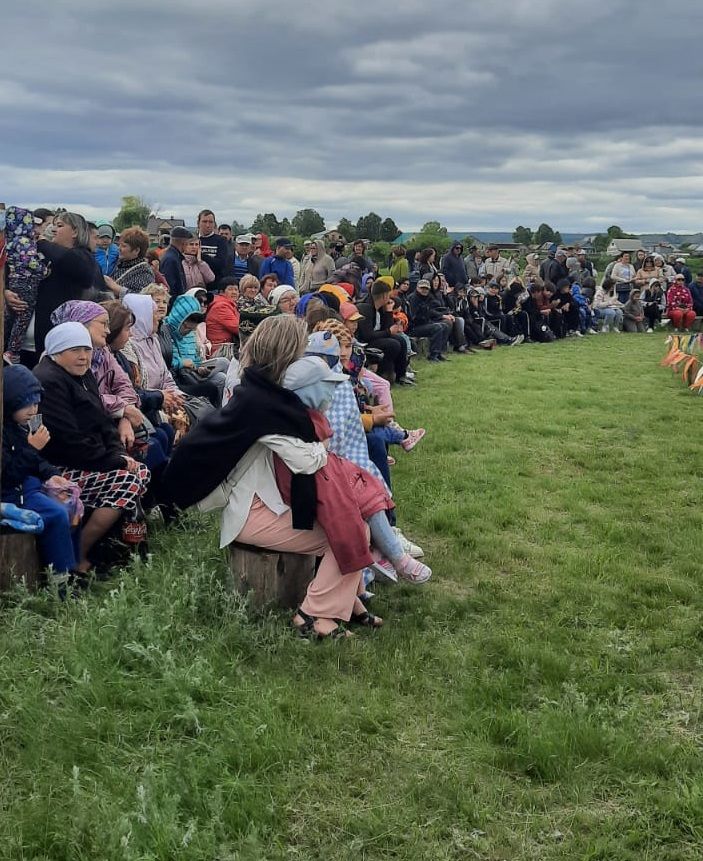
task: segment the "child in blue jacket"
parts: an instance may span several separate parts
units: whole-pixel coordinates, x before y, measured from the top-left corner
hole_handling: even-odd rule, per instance
[[[58,469],[46,461],[40,453],[50,439],[49,431],[42,423],[34,431],[30,427],[30,417],[37,415],[42,389],[38,379],[24,366],[14,365],[3,369],[3,428],[1,494],[2,503],[13,503],[23,509],[33,511],[40,515],[44,525],[43,531],[37,536],[43,565],[52,567],[55,574],[62,575],[75,571],[80,554],[80,529],[71,527],[69,511],[65,505],[51,497],[47,492],[47,486],[58,491],[72,487],[71,483],[61,476]]]

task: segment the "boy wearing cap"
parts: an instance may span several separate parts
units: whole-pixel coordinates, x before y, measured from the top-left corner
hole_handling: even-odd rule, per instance
[[[193,234],[185,227],[177,226],[170,231],[170,244],[161,257],[159,268],[168,283],[172,299],[185,294],[188,289],[183,264],[185,254],[189,241],[193,239]]]
[[[292,246],[291,240],[286,237],[282,237],[276,240],[275,254],[264,259],[260,267],[259,274],[260,281],[266,274],[276,274],[281,285],[289,285],[295,288],[295,276],[292,265],[289,260],[289,252]]]
[[[94,252],[95,259],[103,275],[112,276],[114,272],[119,256],[119,247],[114,243],[115,233],[114,228],[108,222],[97,226],[97,246]]]

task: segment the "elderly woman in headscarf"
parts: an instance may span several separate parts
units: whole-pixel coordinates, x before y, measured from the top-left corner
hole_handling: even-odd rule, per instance
[[[134,513],[148,486],[150,475],[148,468],[131,457],[127,452],[112,420],[104,410],[95,378],[90,368],[93,348],[90,334],[86,326],[78,322],[65,322],[50,330],[45,340],[45,353],[34,372],[43,387],[40,409],[44,423],[51,436],[43,452],[48,461],[58,466],[63,476],[80,487],[83,504],[92,511],[83,527],[81,539],[81,558],[76,569],[86,573],[91,567],[89,555],[92,548],[118,521],[125,512]]]
[[[151,295],[128,294],[124,300],[124,305],[132,312],[134,319],[129,340],[120,350],[120,357],[128,362],[130,379],[135,387],[143,392],[142,397],[145,411],[155,424],[158,419],[158,411],[163,410],[168,414],[182,407],[185,396],[176,383],[167,365],[162,353],[161,342],[156,332],[160,318],[160,311]]]
[[[134,444],[136,430],[144,425],[144,416],[141,411],[139,397],[130,380],[107,346],[107,339],[110,333],[108,310],[101,305],[91,301],[71,300],[60,305],[51,315],[51,321],[55,325],[67,322],[77,322],[83,324],[89,332],[93,350],[91,362],[91,370],[97,386],[105,412],[116,422],[120,439],[126,448],[131,448]]]

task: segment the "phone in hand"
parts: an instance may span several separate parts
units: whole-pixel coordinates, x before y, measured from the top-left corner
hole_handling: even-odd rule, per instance
[[[38,413],[29,417],[28,422],[29,432],[33,434],[42,426],[43,422],[43,417],[41,413]]]

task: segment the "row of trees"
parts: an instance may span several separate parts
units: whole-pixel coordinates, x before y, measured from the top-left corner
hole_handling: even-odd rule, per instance
[[[275,213],[259,213],[249,227],[236,221],[231,224],[234,235],[248,231],[265,233],[271,237],[282,236],[298,236],[307,237],[325,230],[325,221],[321,214],[312,208],[306,208],[298,211],[290,221],[286,216],[279,220]],[[371,212],[359,218],[355,224],[345,217],[341,220],[337,228],[348,242],[361,237],[372,241],[392,242],[402,233],[391,217],[383,219],[377,213]],[[112,222],[116,230],[120,231],[132,226],[146,227],[147,221],[152,209],[146,201],[136,196],[127,196],[122,198],[122,206]]]
[[[526,246],[533,245],[541,245],[547,242],[559,244],[562,242],[562,237],[559,231],[555,231],[550,225],[543,223],[534,231],[528,227],[520,225],[513,231],[513,242]]]
[[[525,246],[534,245],[541,245],[547,242],[561,244],[562,237],[559,231],[555,231],[548,224],[543,223],[533,232],[530,228],[519,225],[512,234],[514,242]],[[611,225],[606,232],[597,234],[594,239],[594,250],[598,253],[604,253],[612,239],[635,238],[632,234],[627,234],[617,225]]]

